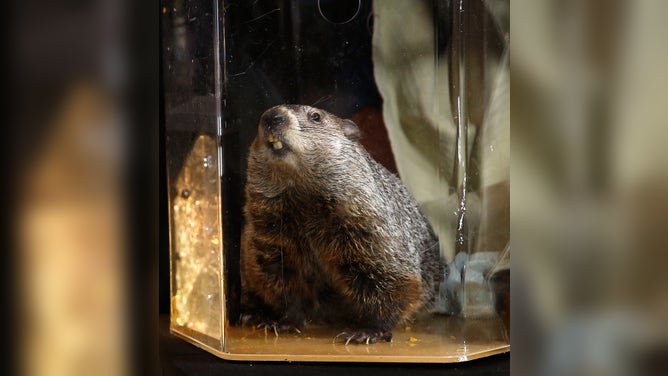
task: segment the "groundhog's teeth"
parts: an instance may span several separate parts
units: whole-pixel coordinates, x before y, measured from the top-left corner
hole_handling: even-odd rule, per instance
[[[267,140],[271,143],[274,143],[278,141],[278,140],[274,135],[270,134],[267,136]]]
[[[272,146],[274,150],[279,150],[283,148],[281,141],[277,140],[273,142],[272,141]]]

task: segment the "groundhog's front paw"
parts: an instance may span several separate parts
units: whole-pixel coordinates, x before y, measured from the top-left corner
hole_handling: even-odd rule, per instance
[[[264,322],[255,326],[259,329],[264,329],[266,332],[273,331],[278,338],[279,333],[294,333],[301,334],[301,331],[299,327],[291,323],[281,322]]]
[[[254,327],[258,329],[262,329],[266,332],[273,332],[277,336],[281,333],[301,333],[300,326],[287,320],[280,320],[278,321],[269,319],[264,317],[251,314],[241,314],[239,322],[240,321],[241,325],[246,326]]]
[[[370,344],[375,343],[379,340],[383,340],[390,343],[392,339],[392,335],[391,331],[376,330],[370,329],[362,329],[362,330],[347,332],[349,331],[345,331],[339,334],[334,338],[334,342],[342,342],[346,345],[351,343],[360,344]]]

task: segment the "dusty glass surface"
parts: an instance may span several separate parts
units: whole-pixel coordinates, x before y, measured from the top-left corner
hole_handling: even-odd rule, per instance
[[[401,361],[464,361],[509,350],[509,142],[508,1],[402,1],[398,0],[246,1],[194,1],[165,1],[162,10],[162,59],[171,219],[172,332],[220,356],[234,359]],[[240,253],[248,153],[262,115],[269,107],[289,103],[318,107],[341,118],[354,120],[363,136],[360,141],[377,162],[402,179],[437,233],[444,271],[432,314],[394,328],[392,342],[349,346],[333,340],[343,328],[313,322],[297,334],[277,333],[267,328],[239,325],[241,290]]]
[[[201,135],[196,139],[174,184],[176,193],[171,202],[172,219],[173,281],[172,315],[177,325],[186,327],[214,338],[221,337],[221,284],[222,278],[220,266],[221,260],[222,227],[220,221],[220,187],[219,176],[215,158],[218,149],[215,139]]]

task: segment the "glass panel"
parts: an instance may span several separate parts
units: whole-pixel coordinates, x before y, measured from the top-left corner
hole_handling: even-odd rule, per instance
[[[222,247],[221,200],[219,150],[220,96],[216,96],[216,79],[215,48],[218,42],[214,37],[217,24],[215,14],[215,2],[190,2],[176,1],[162,8],[162,67],[165,110],[167,170],[170,218],[171,272],[171,330],[217,349],[221,349],[223,315],[222,302]]]
[[[365,0],[227,1],[172,1],[163,10],[163,53],[172,229],[173,330],[202,344],[203,340],[191,331],[224,340],[225,346],[213,342],[207,349],[222,357],[241,359],[420,361],[463,361],[508,350],[509,249],[509,142],[508,1]],[[432,309],[409,321],[387,319],[394,324],[387,331],[364,337],[350,336],[362,329],[349,312],[363,316],[374,308],[391,316],[422,303],[411,299],[429,288],[425,272],[438,262],[405,263],[401,260],[424,260],[429,251],[410,244],[426,232],[402,233],[404,227],[414,229],[421,216],[378,217],[383,224],[354,232],[345,229],[364,226],[367,214],[400,212],[411,203],[391,189],[380,199],[370,197],[357,220],[323,225],[323,218],[348,218],[363,191],[352,190],[390,179],[373,166],[366,174],[351,174],[366,157],[334,154],[357,140],[380,165],[401,179],[436,233],[442,264]],[[249,187],[248,155],[257,136],[257,150],[292,159],[292,168],[267,169],[263,177],[298,186],[312,197],[293,206],[291,211],[267,210],[252,218],[248,197],[256,192]],[[266,110],[280,104],[299,104],[318,108],[326,119],[351,119],[353,123],[335,121],[340,140],[312,147],[273,128],[290,123],[295,135],[304,136],[312,111],[283,107],[262,117]],[[370,245],[359,250],[375,255],[361,260],[342,237],[366,233]],[[337,161],[343,161],[338,187],[320,184],[328,178],[322,172]],[[380,233],[403,239],[406,249],[382,248]],[[307,152],[323,155],[318,165],[296,173],[294,167],[306,161]],[[243,229],[275,220],[277,231],[257,235]],[[248,294],[248,281],[257,277],[278,282]],[[248,249],[261,243],[276,250],[274,261],[261,251],[249,257]],[[416,289],[412,293],[388,287],[397,280]],[[249,300],[260,321],[247,320]],[[337,244],[327,261],[320,254],[331,250],[318,244]],[[298,332],[281,332],[296,327],[283,319],[298,317]],[[290,203],[278,191],[263,197]],[[367,294],[359,306],[352,306],[354,294]],[[345,340],[365,342],[366,337],[376,344],[348,345]],[[393,304],[375,305],[374,299],[389,299]],[[305,255],[302,263],[294,263],[296,251]],[[350,195],[323,195],[337,189]],[[248,262],[259,273],[249,277]]]

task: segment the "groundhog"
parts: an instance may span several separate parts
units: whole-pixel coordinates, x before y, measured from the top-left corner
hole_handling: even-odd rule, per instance
[[[436,236],[414,199],[399,179],[375,161],[359,142],[360,130],[351,120],[341,119],[323,110],[303,105],[281,105],[269,109],[260,118],[257,135],[249,150],[241,252],[242,310],[240,321],[244,324],[267,328],[275,332],[300,332],[309,321],[342,324],[344,331],[334,339],[347,343],[374,343],[379,340],[391,341],[393,328],[408,321],[427,308],[433,300],[442,273]]]

